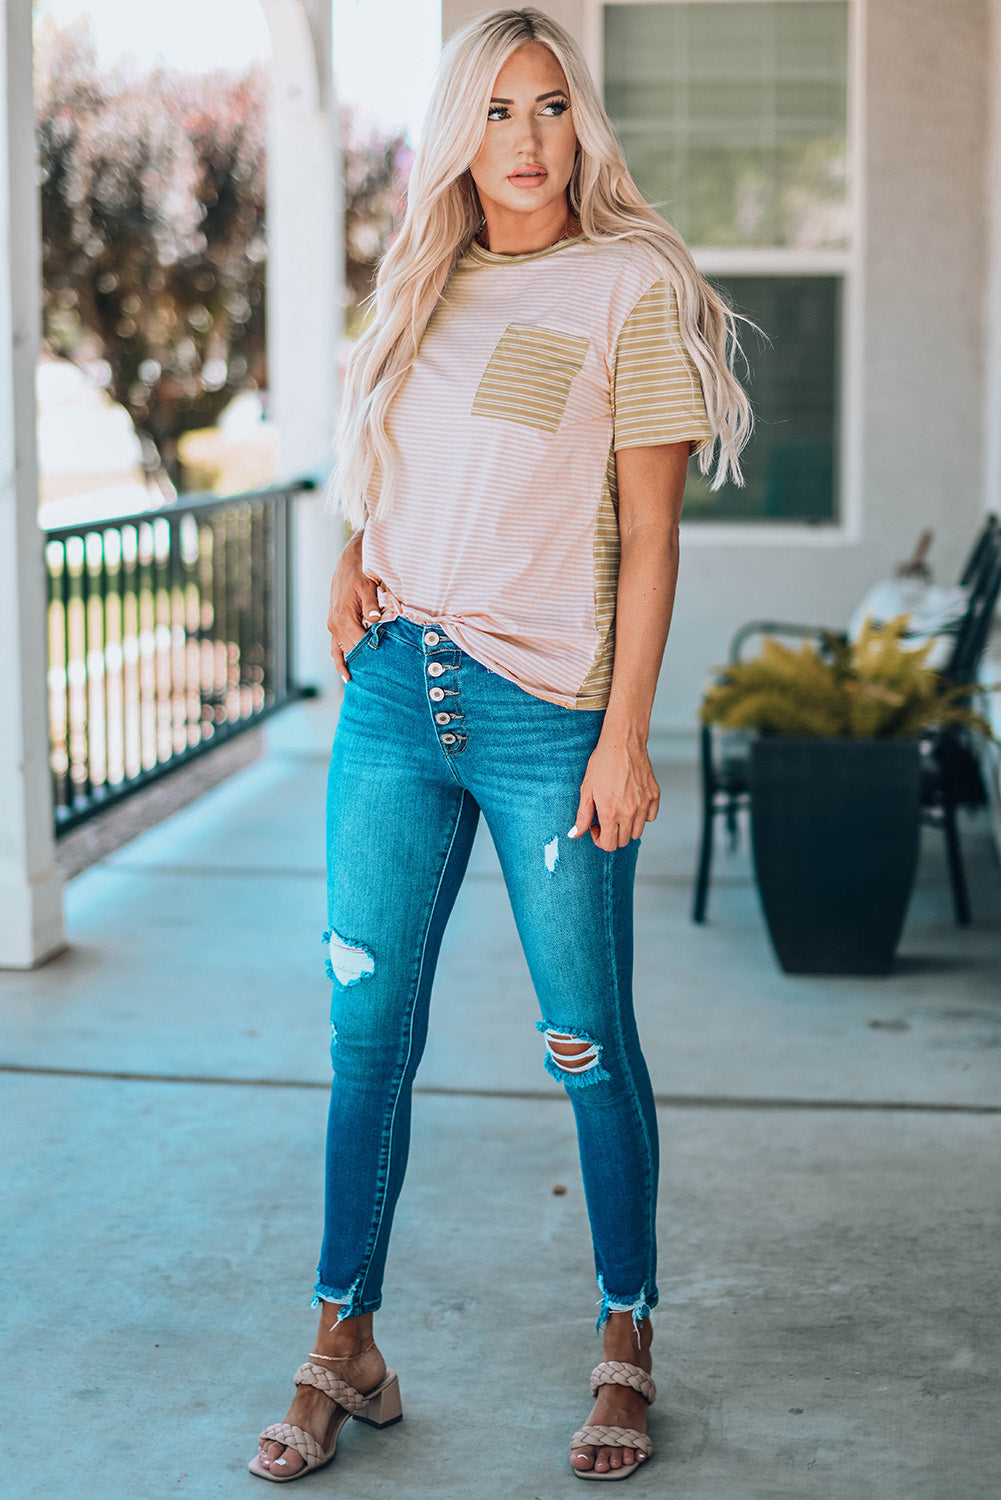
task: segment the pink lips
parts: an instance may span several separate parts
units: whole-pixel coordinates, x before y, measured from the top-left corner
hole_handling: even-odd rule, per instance
[[[519,185],[533,186],[544,182],[549,174],[543,168],[536,168],[534,169],[526,169],[510,174],[508,180]]]

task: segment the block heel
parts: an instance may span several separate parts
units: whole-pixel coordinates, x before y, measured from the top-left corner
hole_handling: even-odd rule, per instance
[[[377,1428],[384,1428],[402,1420],[402,1409],[397,1372],[388,1370],[384,1381],[371,1396],[362,1410],[352,1413],[355,1419]]]

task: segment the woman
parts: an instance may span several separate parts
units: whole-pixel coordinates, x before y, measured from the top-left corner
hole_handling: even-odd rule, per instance
[[[331,758],[328,798],[328,900],[334,1078],[328,1126],[326,1223],[313,1304],[322,1306],[319,1330],[286,1421],[264,1430],[252,1473],[285,1481],[329,1461],[349,1413],[383,1426],[401,1414],[397,1383],[372,1338],[393,1212],[406,1167],[412,1083],[425,1042],[431,982],[443,931],[465,868],[480,810],[493,836],[541,1007],[547,1066],[573,1103],[599,1285],[605,1358],[592,1374],[593,1412],[571,1441],[571,1468],[583,1479],[624,1479],[646,1460],[655,1277],[656,1116],[631,1004],[632,888],[639,836],[658,810],[659,791],[646,749],[651,706],[670,619],[678,564],[678,520],[690,452],[708,473],[716,440],[720,449],[714,487],[739,476],[738,455],[750,432],[751,410],[733,374],[734,317],[698,273],[683,242],[633,186],[579,49],[565,31],[536,10],[500,10],[474,20],[447,44],[411,180],[405,224],[380,268],[373,319],[351,355],[339,441],[338,503],[356,529],[334,572],[328,626],[346,691]]]

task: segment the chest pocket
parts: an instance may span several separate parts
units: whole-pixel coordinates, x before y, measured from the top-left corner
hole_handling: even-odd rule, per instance
[[[582,367],[589,347],[589,340],[541,326],[510,324],[493,351],[476,393],[472,407],[473,415],[511,421],[550,433],[557,433],[563,418],[572,382]]]

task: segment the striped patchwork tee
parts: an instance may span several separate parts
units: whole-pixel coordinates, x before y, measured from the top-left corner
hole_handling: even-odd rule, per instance
[[[599,244],[578,236],[542,250],[518,255],[491,253],[473,242],[459,260],[423,336],[413,367],[389,411],[386,427],[400,466],[388,514],[368,520],[363,541],[363,567],[377,580],[385,620],[400,615],[418,623],[440,621],[451,638],[481,664],[544,700],[571,708],[602,709],[607,703],[612,674],[619,549],[615,452],[621,448],[691,440],[695,452],[712,438],[699,376],[679,334],[675,293],[651,250],[633,241]]]

